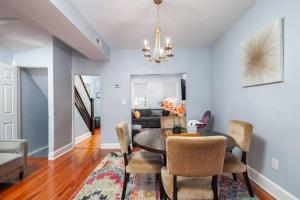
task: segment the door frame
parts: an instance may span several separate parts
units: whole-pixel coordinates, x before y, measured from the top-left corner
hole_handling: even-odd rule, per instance
[[[102,96],[102,88],[101,90],[102,81],[100,73],[99,74],[95,73],[96,74],[90,73],[86,73],[88,74],[82,73],[75,73],[73,74],[72,72],[72,148],[74,148],[76,144],[74,143],[76,142],[75,139],[76,138],[75,135],[75,91],[74,89],[75,85],[74,80],[75,82],[75,77],[76,75],[87,76],[98,76],[100,79],[100,86],[101,98]],[[101,136],[100,137],[101,139]]]
[[[21,131],[21,78],[20,76],[21,72],[19,72],[23,69],[46,69],[47,71],[47,89],[48,91],[47,96],[48,94],[47,101],[47,107],[48,111],[47,115],[48,121],[47,120],[48,125],[47,136],[48,143],[47,145],[48,153],[47,158],[49,157],[50,145],[50,137],[49,139],[50,131],[50,117],[49,112],[50,108],[49,97],[49,69],[48,67],[38,66],[40,67],[28,66],[15,66],[17,67],[18,79],[18,122],[19,138],[23,137],[22,136]],[[42,149],[45,147],[41,148]]]

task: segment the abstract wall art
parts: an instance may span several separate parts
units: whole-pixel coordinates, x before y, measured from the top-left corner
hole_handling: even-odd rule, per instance
[[[242,53],[241,57],[242,63],[242,86],[245,87],[266,84],[272,83],[279,82],[283,81],[283,24],[283,18],[277,18],[272,25],[265,27],[263,31],[255,34],[251,36],[248,40],[244,41],[242,45]]]

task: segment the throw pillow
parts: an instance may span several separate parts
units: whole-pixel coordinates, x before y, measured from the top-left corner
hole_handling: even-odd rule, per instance
[[[161,117],[162,115],[162,110],[151,110],[151,117]]]
[[[137,111],[133,112],[133,113],[136,119],[139,119],[140,117],[140,112],[138,111]]]

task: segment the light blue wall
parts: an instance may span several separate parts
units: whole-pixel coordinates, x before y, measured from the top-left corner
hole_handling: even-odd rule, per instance
[[[72,143],[72,78],[71,74],[72,66],[72,52],[70,48],[65,46],[60,40],[54,39],[53,42],[53,86],[54,96],[53,94],[54,102],[54,150],[56,150]]]
[[[28,141],[29,153],[35,151],[44,147],[48,147],[48,101],[46,96],[41,90],[30,74],[27,69],[21,68],[20,71],[20,102],[21,136]],[[36,70],[48,70],[46,69],[33,69]],[[43,77],[47,82],[47,76]]]
[[[76,106],[74,104],[74,132],[75,138],[83,135],[91,131],[88,128]]]
[[[115,131],[115,126],[118,122],[123,121],[130,123],[131,119],[130,86],[130,79],[132,74],[150,74],[187,73],[187,119],[199,119],[206,110],[210,108],[210,53],[209,49],[177,49],[175,52],[175,59],[163,65],[159,65],[151,63],[147,63],[143,58],[141,50],[124,49],[122,50],[111,50],[111,60],[106,62],[99,62],[91,61],[75,53],[73,55],[72,68],[73,66],[73,74],[100,74],[101,80],[101,126],[101,139],[103,143],[116,143],[118,142]],[[119,84],[121,88],[114,88],[114,84]],[[127,101],[126,105],[121,104],[122,99]]]
[[[299,73],[300,75],[300,61],[299,57],[300,47],[300,25],[299,21],[300,17],[300,0],[258,0],[254,6],[241,18],[216,42],[212,48],[211,57],[212,67],[211,80],[211,91],[212,109],[215,119],[215,129],[222,131],[226,131],[228,127],[228,121],[232,119],[238,119],[251,122],[254,126],[254,134],[252,148],[249,154],[249,165],[256,170],[280,186],[296,196],[300,199],[300,192],[299,187],[300,175],[299,171],[300,161],[299,151],[300,131],[299,121],[300,117],[300,98],[299,94],[300,84]],[[262,30],[264,26],[272,23],[276,17],[285,17],[284,25],[285,67],[284,71],[285,73],[284,82],[280,83],[261,86],[245,88],[241,88],[241,42],[250,37],[252,33]],[[279,159],[279,171],[274,171],[271,167],[271,161],[273,157]]]
[[[6,49],[0,46],[0,63],[8,64],[12,64],[13,58],[13,54]]]

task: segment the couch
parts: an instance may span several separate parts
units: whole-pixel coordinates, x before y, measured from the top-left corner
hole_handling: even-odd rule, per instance
[[[12,140],[0,141],[0,182],[4,182],[6,180],[14,177],[19,175],[19,178],[22,179],[23,177],[24,172],[27,167],[27,157],[28,145],[26,141],[27,140],[19,139],[17,140]]]
[[[143,129],[144,128],[159,128],[161,127],[160,122],[160,117],[165,116],[169,116],[170,112],[162,109],[133,109],[132,112],[132,125],[141,125]],[[153,116],[151,110],[152,110],[156,111],[161,110],[162,114],[162,116]],[[133,113],[135,111],[139,111],[140,113],[140,117],[138,118],[135,117]]]

